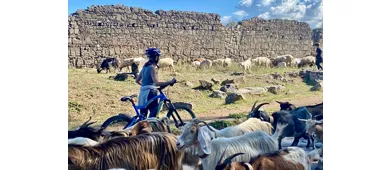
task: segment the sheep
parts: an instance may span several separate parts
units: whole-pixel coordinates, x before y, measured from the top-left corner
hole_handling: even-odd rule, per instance
[[[226,67],[230,67],[232,63],[232,59],[230,58],[226,58],[225,57],[223,66]]]
[[[198,68],[199,67],[201,62],[199,61],[193,61],[191,64],[192,67],[194,67]]]
[[[231,162],[237,156],[245,154],[243,153],[237,153],[232,155],[228,157],[222,162],[224,154],[223,154],[220,159],[217,166],[216,165],[215,170],[274,170],[311,170],[311,164],[309,160],[307,155],[303,149],[296,147],[289,147],[271,153],[261,154],[256,157],[252,158],[249,163],[243,162]]]
[[[265,111],[259,110],[261,106],[268,104],[270,103],[262,103],[257,106],[256,105],[258,101],[256,101],[252,107],[252,108],[248,116],[249,117],[253,118],[257,118],[263,121],[269,122],[271,123],[273,122],[273,118],[271,121],[272,116],[271,118]]]
[[[227,154],[233,154],[239,152],[245,152],[249,154],[236,158],[236,161],[250,161],[250,158],[259,154],[265,153],[272,152],[277,150],[277,142],[269,135],[261,130],[252,132],[245,133],[244,135],[232,137],[230,138],[220,137],[213,139],[212,135],[211,135],[197,124],[204,123],[208,127],[209,127],[207,123],[198,119],[193,119],[184,126],[181,134],[178,138],[176,145],[176,147],[180,152],[192,146],[196,147],[197,154],[201,159],[203,169],[209,170],[210,169],[214,169],[217,164],[217,159],[221,157],[223,151],[226,151]],[[215,130],[210,128],[211,132]]]
[[[275,130],[274,137],[277,138],[278,142],[279,149],[281,149],[281,142],[284,137],[294,137],[294,140],[291,146],[297,146],[299,139],[303,137],[304,138],[308,140],[308,142],[305,148],[309,148],[312,139],[311,136],[307,135],[306,132],[305,124],[300,121],[295,115],[291,114],[287,111],[277,111],[279,112],[275,112],[271,115],[273,118],[273,124],[272,124]],[[277,136],[276,134],[275,136],[276,132],[280,129],[280,131]],[[279,128],[281,127],[286,127],[284,128]]]
[[[250,60],[255,64],[253,65],[260,66],[264,66],[264,67],[268,68],[270,67],[272,63],[270,59],[266,57],[257,57],[257,58]]]
[[[286,66],[292,66],[292,65],[294,58],[292,55],[286,54],[287,55],[283,55],[274,57],[271,58],[272,63],[274,66],[278,66],[280,64],[278,63],[285,62],[286,64]]]
[[[182,169],[181,161],[183,156],[181,152],[175,150],[175,144],[177,137],[169,133],[149,133],[147,134],[142,134],[132,137],[124,137],[113,139],[101,144],[94,146],[90,146],[68,145],[68,163],[76,168],[92,170],[92,169],[99,170],[103,170],[113,168],[138,169],[153,169],[176,170]]]
[[[102,70],[106,70],[106,73],[111,72],[110,68],[113,67],[114,67],[114,70],[119,67],[119,65],[120,61],[116,58],[108,58],[104,59],[100,65],[101,66],[97,65],[97,73],[101,73]]]
[[[169,68],[171,73],[174,73],[175,72],[174,67],[174,62],[172,58],[161,58],[163,59],[159,59],[158,64],[159,68],[163,69],[165,68]]]
[[[251,58],[248,59],[243,62],[241,62],[240,61],[239,66],[244,69],[244,72],[247,71],[251,72],[250,71],[252,62],[251,64]]]
[[[68,139],[68,145],[72,144],[74,145],[89,146],[93,146],[98,144],[99,143],[95,141],[88,138],[82,137],[75,137],[77,138]]]
[[[298,64],[298,68],[300,68],[304,67],[308,65],[311,67],[315,65],[315,57],[311,56],[307,56],[303,58],[302,58],[301,62]]]
[[[212,61],[213,65],[218,67],[219,66],[223,66],[225,61],[225,59],[217,59]]]
[[[213,65],[211,60],[206,59],[204,60],[200,63],[200,64],[199,68],[202,69],[206,69],[204,68],[210,69],[212,65]]]
[[[295,67],[299,67],[298,66],[300,63],[302,59],[303,58],[294,58],[293,62],[293,66]]]
[[[281,62],[279,63],[278,63],[277,67],[280,68],[286,68],[287,66],[286,62]]]
[[[197,58],[192,61],[197,61],[201,62],[207,59],[204,58]]]

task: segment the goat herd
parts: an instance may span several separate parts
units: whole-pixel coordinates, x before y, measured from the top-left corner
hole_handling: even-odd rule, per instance
[[[268,103],[254,104],[248,116],[247,120],[237,125],[218,130],[198,118],[189,121],[180,129],[181,133],[178,137],[171,133],[169,126],[169,121],[166,117],[161,119],[151,118],[139,122],[135,125],[121,131],[109,131],[102,128],[98,129],[89,126],[96,122],[89,122],[92,118],[73,131],[68,131],[68,169],[75,169],[101,170],[112,169],[141,170],[153,169],[164,170],[183,170],[183,165],[192,166],[196,169],[215,170],[310,170],[313,162],[318,161],[317,169],[322,169],[322,148],[316,148],[315,141],[323,142],[323,103],[315,105],[296,107],[292,103],[276,101],[280,104],[280,110],[270,114],[259,108]],[[296,146],[301,138],[308,140],[306,148],[313,147],[316,149],[307,154],[302,148]],[[290,147],[281,148],[281,140],[286,137],[294,137],[294,141]]]
[[[315,57],[311,56],[307,56],[302,58],[295,58],[291,55],[287,54],[288,55],[283,55],[269,58],[265,57],[258,57],[254,59],[250,58],[242,62],[237,62],[238,66],[242,68],[244,72],[246,71],[250,71],[252,65],[260,67],[270,68],[271,66],[276,67],[286,67],[288,66],[301,68],[307,66],[313,67],[315,63]],[[103,70],[110,71],[110,68],[118,69],[118,71],[122,71],[123,68],[127,68],[130,72],[130,66],[132,73],[139,73],[139,66],[141,66],[147,61],[143,58],[139,57],[137,58],[128,58],[123,60],[116,58],[107,58],[102,61],[100,65],[97,65],[97,72],[99,73]],[[233,60],[230,58],[211,60],[203,58],[197,58],[191,61],[191,66],[201,69],[208,69],[212,67],[228,67],[233,64]],[[170,69],[170,73],[175,72],[174,67],[174,60],[171,58],[161,58],[158,64],[160,68],[166,68]]]

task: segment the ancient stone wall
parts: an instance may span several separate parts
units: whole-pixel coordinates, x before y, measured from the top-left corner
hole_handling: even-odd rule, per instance
[[[164,57],[171,57],[176,61],[188,61],[199,56],[211,59],[230,57],[236,60],[240,61],[247,58],[252,58],[260,56],[269,57],[284,54],[291,54],[295,57],[303,57],[312,53],[312,33],[308,24],[303,22],[284,20],[266,20],[255,18],[243,21],[235,28],[224,27],[220,21],[220,16],[216,14],[194,12],[166,11],[161,10],[154,12],[140,8],[128,7],[120,5],[109,5],[107,6],[92,6],[84,10],[79,10],[68,17],[69,22],[68,33],[69,66],[74,67],[94,67],[96,62],[95,58],[100,55],[107,56],[113,56],[121,58],[126,58],[144,56],[145,49],[149,47],[157,47],[161,49]]]
[[[314,29],[312,32],[312,38],[313,42],[319,42],[320,44],[321,49],[323,46],[323,29],[321,28],[317,28],[319,29]]]

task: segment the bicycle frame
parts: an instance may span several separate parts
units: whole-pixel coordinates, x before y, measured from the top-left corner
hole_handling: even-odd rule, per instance
[[[126,128],[130,126],[132,126],[138,121],[144,120],[148,117],[146,117],[139,112],[140,109],[144,109],[152,102],[158,99],[160,99],[157,110],[156,116],[158,116],[160,112],[162,105],[164,104],[167,106],[173,108],[178,118],[181,123],[179,124],[183,124],[183,122],[181,118],[178,114],[175,107],[171,104],[170,106],[167,105],[167,102],[171,103],[171,102],[159,88],[159,90],[160,94],[156,96],[149,100],[148,101],[146,104],[141,106],[137,105],[132,101],[131,102],[134,109],[136,113],[136,116],[134,116],[131,122],[127,125],[124,127]],[[178,125],[177,120],[173,114],[172,112],[172,117],[175,123],[175,125]],[[171,113],[169,111],[167,115]],[[138,117],[138,120],[137,119]]]

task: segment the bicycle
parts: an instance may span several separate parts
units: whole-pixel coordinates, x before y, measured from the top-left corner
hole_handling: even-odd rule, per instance
[[[106,127],[115,122],[122,121],[128,122],[128,124],[122,129],[125,129],[134,125],[140,121],[147,119],[147,116],[140,114],[140,109],[142,109],[146,108],[148,104],[149,104],[153,101],[160,99],[158,105],[156,117],[160,114],[161,110],[162,104],[165,104],[166,108],[168,108],[168,111],[166,116],[169,120],[172,117],[174,121],[177,128],[179,128],[185,124],[181,118],[178,112],[179,108],[187,112],[192,118],[196,118],[196,117],[192,110],[184,106],[175,107],[172,103],[170,99],[168,99],[162,91],[165,88],[170,85],[165,85],[167,86],[162,86],[156,89],[158,90],[160,94],[156,96],[149,100],[148,101],[145,105],[141,106],[136,105],[135,100],[133,99],[137,97],[136,93],[130,96],[125,96],[120,99],[123,103],[124,102],[130,101],[135,111],[136,115],[132,117],[128,114],[125,114],[121,113],[117,115],[113,116],[109,118],[103,123],[101,127],[105,129]],[[169,86],[173,86],[173,83],[172,85]]]

